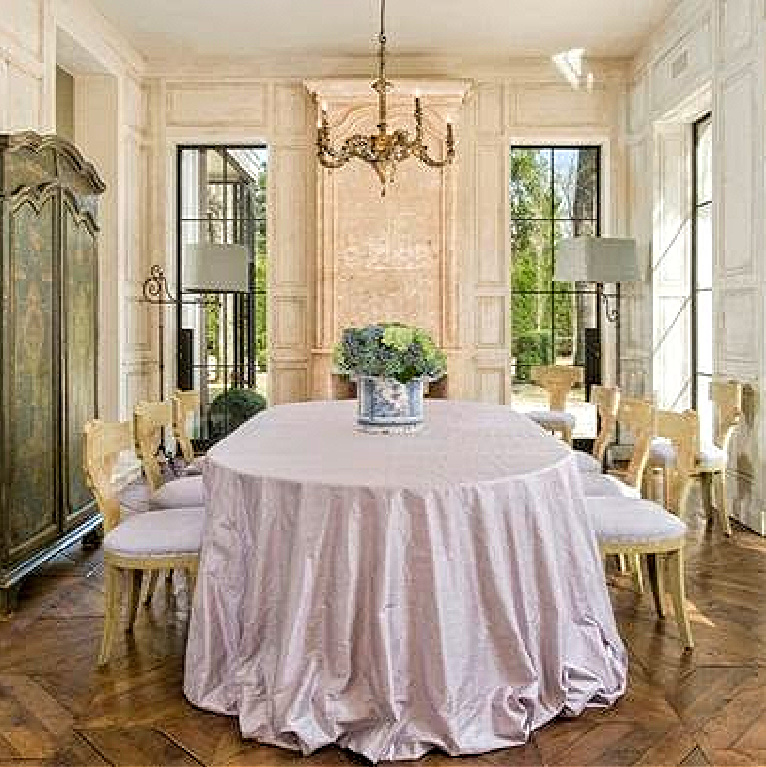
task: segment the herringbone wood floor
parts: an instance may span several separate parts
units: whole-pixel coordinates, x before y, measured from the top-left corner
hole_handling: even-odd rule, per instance
[[[143,609],[133,638],[121,633],[108,669],[100,671],[94,667],[103,616],[101,552],[84,552],[77,546],[55,560],[24,584],[18,612],[0,623],[0,764],[220,765],[335,764],[362,763],[360,757],[329,747],[308,758],[242,740],[234,720],[194,710],[182,696],[182,652],[187,614],[183,592],[177,598],[161,587],[151,608]],[[451,759],[435,752],[421,760],[423,765],[468,765],[766,764],[766,541],[737,528],[731,541],[705,529],[698,517],[690,532],[687,581],[697,647],[692,654],[681,653],[674,620],[656,621],[648,595],[639,600],[626,580],[612,576],[611,592],[622,634],[630,650],[631,663],[628,693],[612,710],[588,712],[576,720],[557,720],[536,733],[525,747],[469,758]]]

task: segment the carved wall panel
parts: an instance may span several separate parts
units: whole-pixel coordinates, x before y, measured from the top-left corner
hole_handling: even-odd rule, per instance
[[[330,353],[344,328],[382,321],[397,321],[420,326],[432,333],[437,343],[455,352],[459,345],[459,290],[456,248],[457,212],[456,168],[432,169],[411,158],[399,164],[394,185],[387,185],[386,196],[381,196],[381,185],[370,165],[354,159],[341,169],[321,171],[318,180],[317,268],[315,274],[315,339],[312,392],[315,397],[329,396]],[[309,84],[328,105],[331,135],[337,142],[354,133],[370,134],[376,131],[377,106],[357,81]],[[442,84],[433,94],[422,83],[425,139],[433,156],[441,156],[447,118],[458,117],[466,86],[463,82]],[[389,100],[389,129],[403,127],[412,130],[412,97],[402,92]]]

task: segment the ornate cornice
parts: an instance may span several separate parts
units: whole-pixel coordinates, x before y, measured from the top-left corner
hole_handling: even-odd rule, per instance
[[[0,136],[0,141],[11,151],[20,151],[24,150],[37,153],[41,151],[52,150],[57,158],[61,155],[67,158],[77,173],[87,180],[94,192],[101,195],[107,187],[92,163],[86,160],[76,146],[62,138],[53,134],[42,135],[31,131],[24,132]],[[56,173],[60,172],[57,166]]]

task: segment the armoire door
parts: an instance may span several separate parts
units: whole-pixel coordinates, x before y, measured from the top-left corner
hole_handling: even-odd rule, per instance
[[[4,332],[3,347],[3,433],[2,438],[4,499],[5,507],[3,536],[6,562],[14,562],[44,546],[58,535],[57,463],[59,452],[58,351],[57,302],[57,269],[55,265],[58,191],[50,187],[39,196],[35,192],[22,193],[7,200],[4,206],[3,315]]]
[[[97,382],[96,378],[98,285],[97,230],[89,213],[79,211],[69,192],[64,192],[62,198],[62,292],[61,296],[64,429],[62,459],[64,529],[72,528],[95,510],[92,495],[86,484],[82,457],[82,434],[85,423],[97,415]]]

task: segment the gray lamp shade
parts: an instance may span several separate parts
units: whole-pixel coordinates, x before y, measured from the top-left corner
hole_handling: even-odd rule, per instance
[[[183,280],[183,289],[188,292],[245,292],[249,291],[248,266],[248,250],[244,245],[230,244],[198,243],[200,244],[187,244],[184,249]]]
[[[641,275],[637,258],[636,242],[632,239],[584,236],[561,239],[556,250],[556,261],[554,273],[554,281],[580,281],[604,283],[620,283],[641,281]]]

